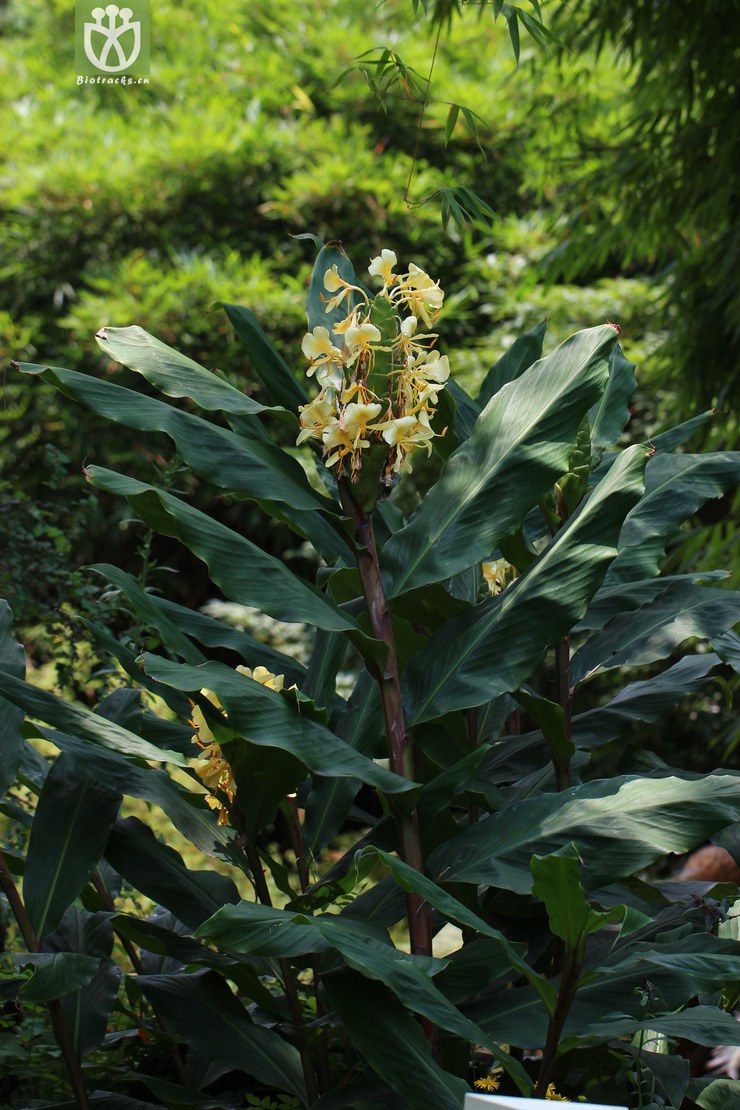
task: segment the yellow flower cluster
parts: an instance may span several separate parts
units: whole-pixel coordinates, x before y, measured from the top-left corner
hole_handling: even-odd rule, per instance
[[[500,1079],[492,1075],[488,1075],[475,1080],[473,1085],[477,1090],[490,1092],[494,1092],[498,1090],[500,1085]]]
[[[217,825],[222,826],[229,823],[229,808],[217,794],[226,795],[229,806],[233,803],[236,787],[231,766],[223,756],[221,749],[200,707],[191,702],[193,708],[190,723],[197,731],[191,740],[202,749],[201,759],[205,761],[204,765],[196,768],[196,773],[210,793],[206,797],[207,804],[218,813]],[[274,675],[261,665],[253,669],[239,665],[235,670],[269,688],[278,691],[284,687],[284,675]],[[227,719],[227,715],[214,691],[203,688],[200,693]]]
[[[560,1094],[557,1090],[554,1083],[550,1083],[547,1089],[545,1096],[546,1100],[555,1101],[570,1102],[570,1099]]]
[[[502,558],[482,563],[482,572],[484,580],[488,586],[490,594],[494,596],[500,593],[518,577],[518,571],[506,560]]]
[[[397,256],[386,248],[369,264],[369,273],[383,281],[382,291],[371,301],[364,290],[343,280],[335,265],[324,274],[324,287],[331,296],[325,299],[327,313],[346,305],[347,315],[332,327],[317,326],[303,337],[302,351],[310,363],[308,376],[315,374],[321,391],[316,398],[300,409],[301,430],[296,443],[319,440],[326,466],[336,468],[335,475],[359,480],[363,451],[376,444],[387,444],[387,457],[381,481],[389,485],[401,469],[411,469],[409,455],[419,445],[431,453],[435,433],[430,425],[439,396],[449,376],[449,359],[433,349],[438,333],[419,331],[419,322],[431,329],[443,305],[444,295],[438,283],[412,263],[406,273],[396,273]],[[384,334],[371,317],[379,300],[393,307],[384,317]],[[384,354],[382,374],[374,374],[372,387],[369,382],[379,353]]]

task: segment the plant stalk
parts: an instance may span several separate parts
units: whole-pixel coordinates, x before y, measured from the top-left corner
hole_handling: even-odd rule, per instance
[[[88,1096],[84,1083],[80,1063],[59,1000],[55,999],[46,1003],[49,1013],[54,1034],[63,1056],[76,1103],[80,1110],[89,1110]],[[40,952],[40,945],[33,929],[25,907],[3,855],[0,850],[0,886],[7,898],[28,952]]]
[[[580,947],[567,951],[561,976],[557,1000],[554,1012],[550,1020],[540,1068],[535,1087],[535,1097],[544,1098],[548,1087],[552,1080],[559,1043],[564,1025],[575,995],[583,961],[583,953]]]
[[[387,646],[387,658],[384,672],[377,676],[387,739],[391,771],[411,781],[414,779],[413,754],[406,726],[402,701],[397,654],[390,613],[383,587],[374,533],[372,512],[367,516],[354,500],[346,483],[339,482],[344,509],[355,525],[355,541],[357,549],[357,563],[373,636]],[[406,892],[405,896],[411,953],[432,956],[432,924],[430,907],[422,897],[414,892]],[[389,801],[396,822],[401,859],[422,874],[423,860],[418,814],[415,808],[409,813],[404,813],[397,804]]]

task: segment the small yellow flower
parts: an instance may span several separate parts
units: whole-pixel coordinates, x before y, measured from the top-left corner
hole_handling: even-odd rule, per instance
[[[374,346],[381,341],[381,332],[375,325],[367,322],[359,325],[348,327],[344,337],[349,356],[346,363],[347,368],[359,359],[366,359],[370,364],[374,356]]]
[[[496,1076],[488,1075],[475,1080],[473,1085],[478,1090],[492,1092],[498,1091],[500,1085],[500,1081]]]
[[[380,255],[373,258],[369,264],[368,271],[370,275],[378,277],[382,279],[385,287],[390,286],[396,279],[393,270],[397,264],[397,255],[391,250],[387,249],[383,249]]]
[[[490,594],[494,596],[502,592],[512,582],[517,578],[517,570],[503,558],[482,563],[482,575],[488,586]]]
[[[345,407],[336,420],[327,426],[323,436],[324,448],[332,452],[326,460],[326,466],[332,466],[346,456],[360,449],[370,446],[370,441],[365,437],[371,429],[370,422],[378,416],[382,407],[380,403],[362,404],[351,402]]]
[[[282,690],[284,686],[284,675],[277,675],[270,672],[264,666],[258,666],[253,669],[240,665],[235,668],[237,672],[273,690],[278,691]]]
[[[318,367],[331,362],[341,362],[341,351],[331,343],[328,328],[318,326],[305,335],[301,345],[302,353],[309,359],[311,364],[307,372],[307,376],[311,376]]]
[[[554,1083],[550,1083],[547,1089],[545,1097],[548,1100],[553,1101],[570,1102],[570,1099],[558,1093]]]
[[[325,429],[334,418],[335,404],[324,395],[320,395],[312,402],[299,408],[301,429],[296,441],[297,446],[309,439],[322,439]]]

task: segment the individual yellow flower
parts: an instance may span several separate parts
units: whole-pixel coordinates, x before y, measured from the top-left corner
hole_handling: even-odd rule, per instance
[[[299,407],[301,428],[295,444],[299,445],[309,439],[313,438],[321,440],[324,432],[329,423],[334,419],[335,409],[335,403],[330,399],[321,393],[314,401]]]
[[[427,273],[411,262],[407,275],[402,276],[390,297],[403,303],[414,316],[420,316],[427,326],[431,326],[441,310],[444,299],[444,294],[440,287],[438,282],[434,282]]]
[[[375,276],[383,279],[384,289],[393,284],[397,276],[393,274],[393,270],[397,264],[397,256],[392,250],[386,249],[382,249],[380,255],[373,258],[368,267],[368,271],[371,276]]]
[[[326,301],[326,306],[325,311],[328,313],[338,306],[346,297],[347,301],[351,296],[352,292],[358,292],[367,302],[367,295],[358,287],[352,285],[340,276],[338,272],[337,264],[336,263],[324,273],[324,287],[330,292],[336,293],[336,296]]]
[[[368,322],[348,327],[344,337],[348,353],[346,365],[349,369],[359,358],[367,367],[371,364],[374,357],[374,349],[381,341],[381,332],[376,326]]]
[[[501,559],[483,562],[482,567],[483,576],[491,594],[495,596],[503,591],[517,576],[517,571],[506,559]]]
[[[318,326],[305,335],[301,345],[302,352],[310,361],[310,365],[306,375],[310,377],[318,367],[331,362],[341,362],[341,351],[331,343],[328,328]]]
[[[488,1075],[475,1080],[473,1085],[478,1090],[492,1092],[498,1091],[500,1085],[500,1081],[496,1076]]]
[[[545,1096],[546,1100],[555,1101],[570,1102],[570,1099],[558,1093],[554,1083],[550,1083],[547,1089]]]
[[[196,773],[208,791],[206,802],[211,808],[218,811],[218,825],[222,826],[228,823],[228,808],[216,795],[217,790],[225,794],[230,805],[235,797],[236,786],[230,765],[223,757],[220,747],[200,707],[194,704],[190,723],[197,730],[191,741],[202,749],[201,758],[206,761],[204,766],[196,768]],[[204,689],[200,692],[226,717],[217,695],[212,690]]]
[[[370,429],[370,422],[378,416],[382,407],[380,403],[360,404],[351,402],[340,413],[337,419],[327,426],[324,432],[323,439],[325,450],[332,452],[326,460],[326,466],[333,466],[347,455],[369,446],[370,442],[366,437]]]
[[[275,691],[281,691],[284,687],[284,675],[278,675],[274,674],[261,665],[253,669],[240,665],[235,668],[237,672]]]
[[[423,411],[418,414],[393,418],[376,426],[382,433],[383,439],[392,447],[396,448],[395,458],[392,463],[392,470],[397,474],[405,463],[405,469],[410,470],[410,465],[407,461],[407,457],[416,446],[424,446],[427,450],[427,454],[431,454],[432,446],[431,441],[437,433],[432,430],[427,413]]]

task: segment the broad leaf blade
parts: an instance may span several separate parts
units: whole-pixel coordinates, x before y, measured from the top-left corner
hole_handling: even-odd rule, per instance
[[[226,313],[236,333],[250,356],[252,367],[276,402],[291,412],[295,412],[299,406],[308,402],[309,397],[302,385],[297,381],[290,368],[270,342],[251,309],[222,302],[221,306]]]
[[[617,551],[616,546],[623,519],[641,495],[645,451],[638,446],[628,449],[543,553],[517,581],[502,594],[468,610],[444,624],[408,666],[403,678],[408,718],[414,724],[456,709],[481,705],[506,692],[518,689],[541,659],[548,645],[557,642],[583,615]]]
[[[442,474],[405,527],[385,545],[382,558],[390,597],[430,582],[443,580],[490,556],[500,540],[516,530],[528,512],[567,468],[571,449],[584,415],[605,389],[608,376],[608,356],[617,338],[613,328],[604,326],[577,333],[546,358],[529,369],[524,376],[504,387],[483,410],[469,439],[449,459]]]
[[[512,345],[488,372],[476,398],[476,404],[483,409],[495,394],[505,385],[517,379],[531,366],[541,358],[543,342],[547,327],[547,320],[543,321],[517,338]]]

